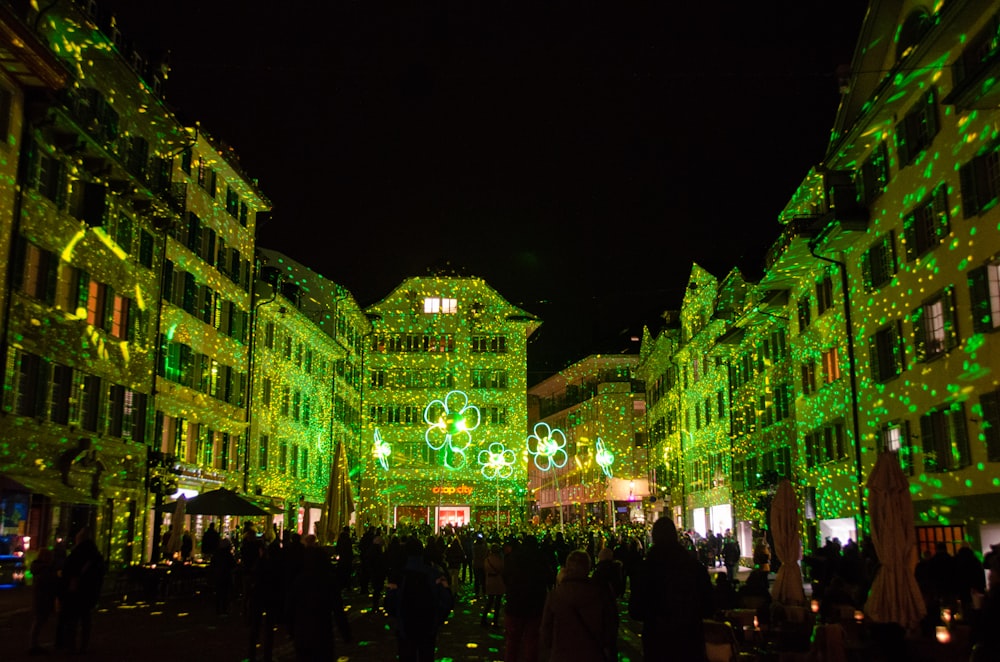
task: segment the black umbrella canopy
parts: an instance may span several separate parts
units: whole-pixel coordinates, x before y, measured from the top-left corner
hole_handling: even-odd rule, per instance
[[[266,515],[267,511],[237,493],[225,488],[221,488],[200,494],[188,500],[186,506],[186,515],[237,516],[251,516]],[[174,502],[163,504],[163,509],[172,509]]]

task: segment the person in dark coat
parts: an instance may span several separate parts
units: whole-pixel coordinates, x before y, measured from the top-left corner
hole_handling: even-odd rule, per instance
[[[486,583],[486,598],[481,617],[481,625],[488,626],[489,612],[493,610],[493,623],[494,627],[498,626],[503,599],[506,589],[503,579],[504,559],[500,545],[493,544],[485,561]]]
[[[505,624],[505,662],[537,662],[539,646],[538,641],[542,614],[550,581],[548,574],[549,567],[535,537],[528,535],[505,560],[503,576],[506,589]]]
[[[590,559],[585,551],[577,550],[569,553],[556,586],[549,594],[544,606],[540,632],[540,645],[545,659],[555,662],[607,662],[617,659],[618,618],[614,599],[610,587],[602,581],[594,581],[589,577]]]
[[[231,589],[234,581],[234,573],[236,566],[236,560],[232,552],[232,546],[231,541],[227,538],[220,542],[219,547],[212,553],[209,567],[209,571],[215,591],[216,601],[216,614],[221,615],[228,615]]]
[[[741,550],[738,542],[728,529],[722,547],[722,554],[727,576],[731,582],[736,581],[736,572],[738,569],[741,556]]]
[[[209,560],[218,548],[220,543],[220,535],[218,531],[215,527],[215,522],[211,522],[202,536],[201,547],[202,557]]]
[[[453,601],[447,575],[442,568],[431,560],[434,554],[426,554],[419,540],[411,538],[406,541],[406,562],[399,572],[390,577],[385,601],[387,613],[395,618],[398,649],[398,659],[402,662],[433,662],[438,630],[452,610]]]
[[[623,565],[620,561],[613,559],[613,550],[609,547],[603,547],[598,554],[598,562],[591,575],[594,580],[603,582],[609,585],[616,599],[621,597],[625,591],[625,573]]]
[[[653,545],[646,556],[630,593],[629,610],[632,619],[643,621],[642,640],[644,659],[649,661],[669,659],[696,661],[704,659],[705,649],[702,619],[712,617],[714,603],[712,586],[706,568],[690,555],[680,544],[674,523],[668,518],[661,518],[654,523],[652,530]]]
[[[387,574],[387,562],[383,539],[380,535],[376,535],[371,542],[368,549],[369,561],[369,575],[371,587],[372,611],[376,611],[379,607]]]
[[[30,568],[33,579],[32,588],[33,593],[32,614],[32,622],[30,628],[30,644],[29,653],[34,654],[45,652],[40,643],[41,631],[54,611],[58,585],[58,570],[55,553],[52,549],[46,548],[40,551]]]
[[[338,557],[337,568],[337,576],[342,589],[346,589],[350,588],[353,569],[354,554],[353,543],[349,527],[344,526],[338,538],[335,546],[335,550]]]
[[[91,617],[98,600],[105,571],[104,560],[92,538],[89,529],[83,528],[78,533],[75,539],[75,545],[63,565],[59,581],[58,596],[60,607],[59,618],[57,624],[57,647],[66,648],[73,652],[86,652],[91,634]]]
[[[334,568],[322,550],[317,547],[306,547],[303,554],[301,570],[291,583],[286,612],[286,625],[294,645],[296,660],[300,662],[332,662],[337,659],[334,643],[334,624],[347,644],[351,642],[351,629],[344,610],[344,606]]]

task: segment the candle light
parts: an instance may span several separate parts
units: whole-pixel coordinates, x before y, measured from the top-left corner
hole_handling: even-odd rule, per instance
[[[818,613],[820,608],[820,604],[818,600],[814,599],[812,599],[810,605],[811,611],[814,613]]]
[[[759,629],[759,621],[757,616],[754,616],[753,623],[754,629]]]
[[[952,618],[952,614],[951,610],[947,608],[942,608],[940,615],[942,621],[945,625],[949,624]]]
[[[936,626],[936,637],[937,641],[943,644],[948,644],[951,640],[951,636],[950,632],[947,627],[943,626]]]
[[[855,610],[854,613],[854,617],[855,621],[859,623],[863,621],[864,617],[864,615],[863,611],[859,610]]]

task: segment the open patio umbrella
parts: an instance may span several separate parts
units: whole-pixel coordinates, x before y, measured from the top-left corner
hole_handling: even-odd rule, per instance
[[[186,511],[187,515],[238,516],[256,516],[268,514],[266,510],[233,491],[225,488],[218,489],[202,493],[186,501]],[[170,503],[164,505],[170,507]]]
[[[318,536],[323,543],[332,544],[336,541],[341,529],[349,523],[351,513],[354,510],[345,451],[342,443],[338,443],[336,448],[331,466],[331,472],[321,519],[317,527]]]
[[[771,506],[770,525],[776,557],[781,561],[772,589],[772,596],[775,601],[784,605],[805,605],[805,596],[799,562],[801,558],[801,545],[798,510],[798,504],[793,486],[789,480],[784,479],[779,484]]]
[[[911,556],[916,544],[912,504],[908,480],[901,470],[897,452],[886,451],[880,454],[867,482],[869,511],[871,520],[871,536],[880,564],[865,605],[865,611],[873,621],[897,623],[908,630],[917,626],[927,611],[911,565]]]
[[[171,523],[170,536],[167,542],[165,554],[168,560],[176,553],[180,551],[182,546],[182,540],[185,527],[186,509],[186,499],[183,494],[173,503],[174,509],[171,518]]]

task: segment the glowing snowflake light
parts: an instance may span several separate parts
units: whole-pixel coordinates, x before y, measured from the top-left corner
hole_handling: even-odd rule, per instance
[[[611,466],[615,460],[615,456],[607,447],[602,439],[598,436],[595,446],[596,449],[595,458],[596,463],[600,466],[606,476],[612,477]]]
[[[490,480],[509,478],[512,474],[515,457],[513,450],[507,449],[502,443],[492,442],[487,449],[481,450],[477,456],[477,460],[481,467],[481,472],[484,477]]]
[[[389,444],[382,439],[380,431],[376,428],[374,432],[374,446],[373,451],[376,458],[383,469],[388,471],[388,458],[391,454],[391,448]]]
[[[428,404],[424,412],[424,419],[428,427],[425,433],[425,441],[432,450],[445,450],[444,459],[446,466],[456,469],[465,463],[465,451],[471,443],[471,433],[480,425],[480,412],[476,406],[469,404],[469,398],[464,392],[455,390],[448,393],[444,399],[435,399]]]
[[[564,432],[557,428],[551,428],[547,423],[541,422],[535,425],[532,434],[527,437],[527,444],[528,452],[532,455],[536,467],[542,471],[550,471],[553,467],[558,468],[564,467],[569,457],[565,449],[566,443],[566,437]]]

